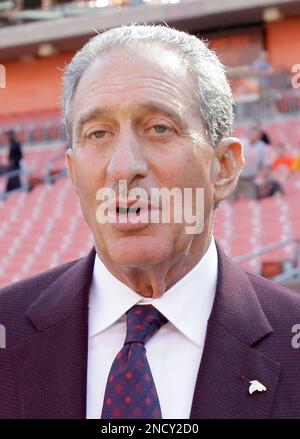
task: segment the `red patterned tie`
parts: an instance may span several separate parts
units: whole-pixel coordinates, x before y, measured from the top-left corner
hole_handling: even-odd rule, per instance
[[[127,333],[123,348],[117,355],[113,363],[109,374],[105,392],[101,418],[104,419],[160,419],[162,418],[159,400],[152,375],[146,355],[145,343],[168,321],[162,314],[151,305],[136,305],[127,312]]]

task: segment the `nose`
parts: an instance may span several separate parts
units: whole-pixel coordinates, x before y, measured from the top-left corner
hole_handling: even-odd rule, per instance
[[[113,181],[117,182],[120,180],[127,180],[128,185],[136,178],[142,178],[146,176],[148,171],[148,165],[146,161],[141,143],[134,132],[130,129],[126,130],[127,131],[120,132],[119,137],[114,147],[107,169],[107,174],[111,177]]]

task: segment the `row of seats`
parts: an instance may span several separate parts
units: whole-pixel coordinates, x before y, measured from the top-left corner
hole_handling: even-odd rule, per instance
[[[88,252],[92,245],[92,239],[83,218],[72,188],[67,178],[63,178],[54,185],[40,185],[28,194],[20,192],[13,193],[6,202],[0,202],[0,285],[32,275],[68,260],[79,258]]]
[[[12,129],[16,131],[19,139],[22,143],[31,144],[38,143],[44,141],[48,142],[56,140],[65,139],[64,129],[61,115],[57,109],[43,110],[45,111],[35,112],[34,111],[15,114],[0,115],[0,146],[6,144],[5,133]]]
[[[52,185],[40,185],[28,194],[20,192],[13,193],[6,202],[0,202],[0,286],[34,274],[54,266],[85,255],[92,246],[92,237],[82,215],[78,202],[68,178],[62,178]],[[272,243],[296,236],[300,237],[300,210],[297,203],[300,198],[300,176],[295,175],[288,183],[286,196],[266,199],[259,202],[242,200],[234,204],[224,202],[217,210],[215,225],[215,237],[227,252],[234,257],[240,256]],[[278,260],[292,260],[295,248],[291,245],[275,251],[267,255],[267,259]],[[262,259],[258,258],[244,265],[249,270],[259,272]]]
[[[298,204],[300,197],[300,173],[291,176],[285,187],[286,195],[284,196],[279,195],[272,198],[263,199],[259,201],[249,200],[241,200],[233,205],[227,202],[223,203],[217,212],[215,226],[215,235],[219,238],[220,242],[230,256],[237,257],[247,254],[269,245],[291,238],[296,237],[300,238],[300,211]],[[285,260],[292,261],[295,254],[295,245],[291,244],[268,253],[262,260],[282,261]],[[255,272],[260,272],[261,268],[262,258],[258,257],[243,265],[248,269]]]

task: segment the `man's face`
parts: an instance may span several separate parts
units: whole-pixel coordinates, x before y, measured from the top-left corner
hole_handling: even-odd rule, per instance
[[[208,232],[208,224],[212,215],[212,209],[214,190],[211,180],[211,166],[213,155],[213,149],[206,140],[202,123],[196,108],[195,94],[193,80],[183,67],[176,55],[168,52],[157,51],[151,53],[148,49],[141,53],[127,51],[122,53],[114,51],[94,61],[83,74],[75,93],[73,104],[73,150],[67,153],[68,168],[81,204],[82,210],[94,236],[97,250],[101,257],[116,266],[135,267],[143,267],[171,261],[181,254],[188,252],[191,246],[199,243]],[[116,190],[118,199],[118,185],[120,180],[126,181],[129,190],[138,186],[144,188],[149,195],[151,188],[185,188],[205,188],[204,205],[204,231],[201,235],[186,234],[186,222],[175,223],[172,213],[170,223],[144,223],[133,227],[110,223],[100,224],[96,218],[96,212],[99,205],[96,195],[99,189],[106,187]]]

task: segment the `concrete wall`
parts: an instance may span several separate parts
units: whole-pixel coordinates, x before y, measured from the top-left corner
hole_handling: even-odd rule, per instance
[[[61,91],[61,80],[62,72],[58,69],[63,69],[66,63],[68,63],[72,57],[72,53],[65,53],[44,59],[35,59],[31,61],[10,61],[4,64],[6,71],[6,89],[0,89],[0,115],[7,114],[34,111],[42,111],[42,110],[59,108]]]

